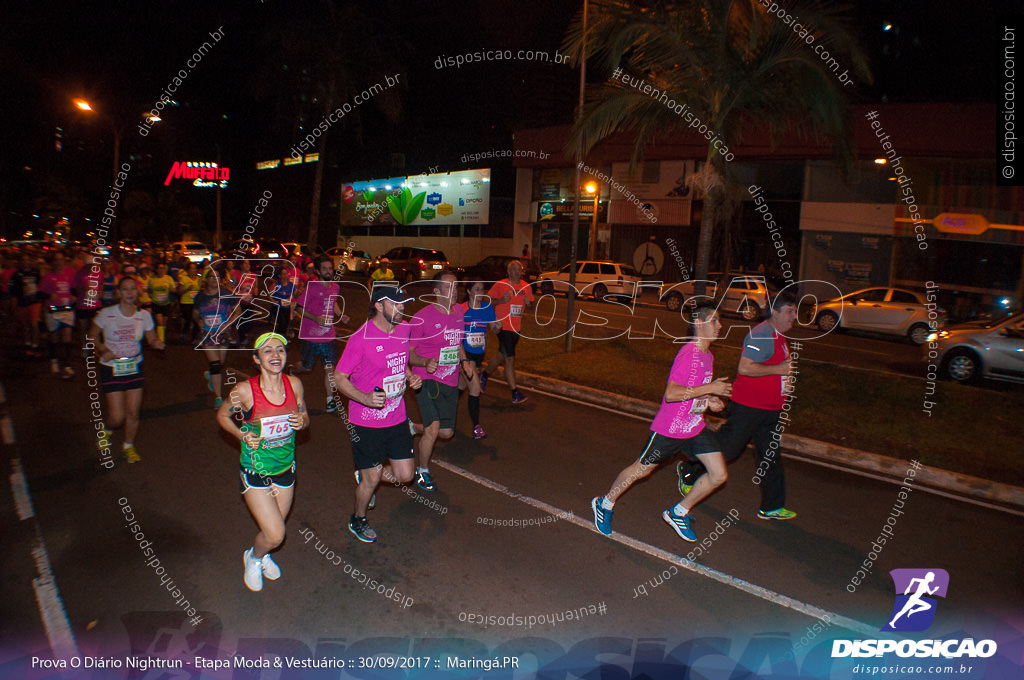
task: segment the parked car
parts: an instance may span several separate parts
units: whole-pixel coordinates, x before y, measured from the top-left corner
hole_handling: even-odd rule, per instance
[[[211,250],[206,244],[196,241],[178,241],[170,244],[166,252],[166,257],[170,259],[185,255],[190,262],[199,262],[211,258]]]
[[[485,258],[476,264],[458,269],[459,278],[462,279],[472,275],[486,281],[498,281],[508,277],[507,268],[512,261],[518,261],[523,267],[523,280],[530,282],[536,281],[540,277],[541,273],[537,264],[531,261],[524,261],[520,258],[513,256],[493,255]]]
[[[631,265],[607,261],[593,261],[579,260],[577,264],[575,285],[579,295],[590,295],[599,300],[603,300],[607,295],[618,296],[635,297],[641,280]],[[542,294],[561,293],[569,293],[570,265],[568,264],[558,270],[542,273],[536,286]]]
[[[352,250],[342,247],[336,247],[326,250],[325,254],[331,257],[333,263],[336,270],[344,267],[347,272],[354,275],[365,275],[369,273],[377,260],[368,252],[359,250]]]
[[[765,280],[764,276],[739,273],[729,274],[718,272],[711,272],[705,280],[705,295],[713,299],[721,312],[735,314],[748,321],[759,320],[770,307],[771,300],[777,292],[776,287]],[[684,282],[663,284],[659,292],[659,297],[670,311],[678,311],[685,301],[696,295],[696,281],[692,279]]]
[[[1017,314],[1012,316],[974,321],[927,334],[927,345],[923,346],[925,360],[939,365],[939,375],[961,383],[973,383],[983,378],[1024,383],[1024,314]],[[939,352],[937,358],[930,354],[935,351]]]
[[[286,248],[290,257],[297,253],[302,257],[311,259],[324,252],[323,249],[318,247],[312,248],[307,245],[294,242],[285,242],[280,244]]]
[[[390,259],[390,268],[394,273],[397,280],[403,283],[409,283],[419,280],[430,280],[440,271],[449,267],[449,262],[446,256],[442,251],[416,247],[397,247],[391,249],[381,256]]]
[[[928,311],[924,297],[918,293],[906,289],[877,287],[859,290],[820,304],[815,319],[817,327],[826,333],[834,329],[844,330],[853,329],[906,337],[916,344],[923,344],[932,329],[929,324]],[[940,329],[945,323],[946,311],[936,307],[937,318],[933,321]]]

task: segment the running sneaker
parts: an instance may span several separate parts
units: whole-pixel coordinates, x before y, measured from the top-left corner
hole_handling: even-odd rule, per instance
[[[486,438],[487,434],[479,424],[476,424],[473,429],[473,433],[474,439],[479,439]]]
[[[367,507],[368,510],[371,510],[375,508],[376,500],[376,493],[372,494],[372,495]],[[361,483],[361,474],[359,470],[355,470],[354,474],[357,485]]]
[[[110,441],[113,435],[113,433],[104,427],[97,434],[97,447],[102,450],[110,447]]]
[[[688,515],[681,517],[675,514],[674,507],[670,509],[663,511],[662,516],[666,523],[668,523],[681,538],[689,542],[696,542],[697,536],[690,527],[690,516]]]
[[[263,577],[272,580],[278,579],[281,575],[280,569],[268,552],[262,559],[262,571]]]
[[[215,410],[219,410],[223,402],[223,398],[217,397],[214,402],[214,408]]]
[[[327,400],[326,408],[325,409],[326,413],[333,413],[337,411],[337,400],[333,397]]]
[[[71,379],[75,376],[75,372],[71,366],[66,366],[63,370],[62,378],[66,380]]]
[[[262,560],[255,559],[252,554],[253,549],[251,548],[243,552],[244,576],[244,583],[251,591],[258,592],[262,590],[263,584],[263,577]]]
[[[370,527],[366,518],[359,518],[352,514],[348,525],[349,531],[355,535],[360,541],[370,543],[374,542],[377,537],[377,533]]]
[[[126,444],[123,448],[122,454],[125,459],[128,463],[135,463],[140,461],[141,459],[137,452],[133,444]]]
[[[686,483],[685,478],[685,473],[684,464],[682,461],[678,461],[676,465],[676,471],[678,479],[678,488],[682,496],[684,497],[689,494],[693,487],[693,484]]]
[[[486,393],[486,386],[489,378],[485,372],[481,372],[479,375],[479,379],[480,383],[481,393]]]
[[[211,375],[209,371],[204,371],[203,375],[206,381],[209,392],[213,392],[213,389],[211,379]]]
[[[56,374],[60,372],[58,361],[55,359],[50,359],[50,373]]]
[[[765,512],[761,510],[758,511],[757,515],[760,519],[767,520],[789,520],[796,517],[798,514],[783,507],[769,512]]]
[[[429,471],[423,472],[418,471],[416,475],[415,482],[417,486],[426,491],[432,491],[436,489],[436,485],[432,479]]]
[[[513,391],[512,402],[514,404],[521,404],[527,401],[528,397],[524,395],[517,389]]]
[[[411,418],[407,419],[408,426],[411,436],[416,437],[417,433],[415,425]]]
[[[595,525],[599,532],[605,535],[612,535],[612,530],[611,523],[613,514],[613,510],[605,509],[602,504],[603,497],[596,497],[591,500],[591,505],[594,515],[594,519]]]

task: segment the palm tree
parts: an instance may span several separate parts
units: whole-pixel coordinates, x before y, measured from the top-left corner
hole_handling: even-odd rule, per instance
[[[712,132],[703,169],[692,178],[696,193],[705,198],[696,263],[696,280],[707,279],[712,238],[729,177],[723,144],[736,150],[746,127],[766,126],[773,144],[784,131],[832,142],[844,173],[853,159],[847,123],[847,93],[836,75],[812,48],[819,45],[863,83],[871,78],[866,61],[838,12],[815,0],[795,0],[785,9],[803,25],[812,27],[810,44],[779,17],[769,14],[759,0],[592,0],[585,43],[587,57],[594,57],[610,73],[614,68],[667,94],[658,98],[615,79],[592,90],[583,112],[574,125],[568,148],[586,153],[604,138],[626,130],[635,134],[631,165],[641,162],[647,145],[668,133],[688,130],[693,118],[683,118],[689,111]],[[582,11],[568,30],[562,49],[579,59],[584,45]],[[674,100],[676,107],[668,107],[667,100]]]
[[[282,85],[299,89],[298,98],[307,96],[312,100],[299,106],[309,105],[309,127],[297,134],[300,139],[313,130],[330,113],[345,105],[351,105],[355,96],[400,70],[395,57],[396,40],[382,41],[378,36],[387,34],[385,17],[367,15],[358,5],[351,3],[342,4],[334,0],[324,0],[317,8],[317,16],[296,16],[290,6],[287,22],[275,30],[280,42],[277,49],[270,51],[269,66],[256,77],[256,98],[279,99]],[[328,162],[328,137],[337,135],[341,129],[351,130],[355,144],[362,145],[360,107],[354,107],[318,137],[319,160],[316,166],[307,243],[314,246],[318,244],[320,207],[325,166]],[[393,87],[372,95],[372,106],[390,122],[395,124],[401,117],[402,108],[399,88]],[[281,61],[291,65],[286,72],[281,69]]]

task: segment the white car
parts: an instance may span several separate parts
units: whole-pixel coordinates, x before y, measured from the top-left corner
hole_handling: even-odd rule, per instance
[[[169,247],[167,252],[168,258],[176,258],[181,255],[185,255],[190,262],[200,262],[211,258],[211,252],[208,246],[204,243],[192,241],[182,241],[172,243]]]
[[[906,337],[916,344],[921,345],[933,329],[930,325],[926,301],[922,295],[906,289],[877,287],[862,289],[820,304],[815,317],[817,327],[827,333],[834,329],[845,330],[860,330]],[[935,308],[934,326],[939,329],[945,324],[946,310]]]
[[[601,301],[607,296],[623,296],[631,298],[636,297],[641,279],[631,265],[607,261],[590,261],[582,260],[577,262],[575,285],[579,295],[590,295]],[[558,270],[540,274],[539,281],[533,285],[542,294],[563,293],[567,294],[569,289],[570,265],[568,264]]]

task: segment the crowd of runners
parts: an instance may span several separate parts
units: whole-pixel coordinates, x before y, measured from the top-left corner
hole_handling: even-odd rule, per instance
[[[389,279],[387,261],[373,276],[367,322],[354,329],[345,311],[340,274],[329,258],[282,260],[221,259],[214,262],[165,261],[152,254],[102,259],[87,252],[61,249],[3,257],[0,279],[0,314],[13,326],[28,359],[48,358],[51,372],[73,381],[75,346],[100,364],[100,382],[107,401],[104,420],[96,422],[100,449],[112,448],[113,431],[123,428],[122,455],[129,464],[142,460],[135,446],[145,380],[143,342],[158,351],[166,349],[170,327],[177,343],[203,350],[208,365],[202,377],[212,397],[218,425],[239,441],[240,492],[260,531],[243,555],[245,586],[256,592],[282,572],[269,554],[282,544],[296,477],[295,433],[311,425],[301,376],[322,364],[326,401],[324,411],[344,417],[350,436],[356,487],[348,529],[359,541],[371,543],[378,537],[367,518],[380,483],[414,484],[427,493],[438,488],[429,468],[437,442],[453,438],[461,392],[466,392],[474,439],[487,437],[481,422],[480,397],[492,372],[502,362],[513,405],[527,401],[515,381],[515,355],[523,316],[535,300],[518,261],[512,261],[502,282],[458,281],[453,271],[443,270],[416,296],[428,303],[410,316],[404,310],[415,296]],[[774,302],[771,318],[748,332],[735,381],[714,377],[710,347],[722,329],[716,310],[706,306],[689,310],[695,337],[681,348],[671,367],[662,402],[640,457],[620,473],[606,494],[592,499],[595,526],[609,536],[615,503],[629,487],[681,452],[677,470],[682,499],[661,516],[682,539],[696,541],[689,511],[727,480],[727,463],[738,457],[752,438],[757,452],[762,500],[757,517],[782,521],[796,516],[786,508],[782,462],[771,442],[789,391],[792,363],[784,335],[795,321],[796,301],[781,295]],[[255,375],[239,382],[225,395],[224,368],[231,348],[245,349]],[[705,427],[704,412],[724,410],[726,397],[731,399],[729,420],[717,433]],[[413,389],[421,417],[417,423],[406,412],[405,391]],[[488,333],[497,335],[498,352],[485,364]],[[288,345],[301,344],[299,361],[288,365]],[[344,349],[337,357],[338,328],[344,329]]]

